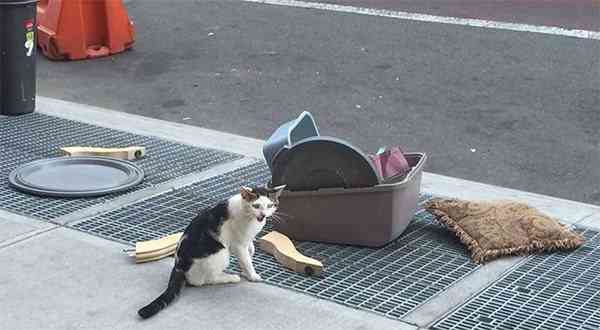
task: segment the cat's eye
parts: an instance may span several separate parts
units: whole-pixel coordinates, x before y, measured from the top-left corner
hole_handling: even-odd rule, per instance
[[[260,204],[252,204],[252,207],[256,209],[259,209],[260,208]]]
[[[272,208],[275,206],[273,205],[275,204],[271,203],[267,205],[267,208]]]

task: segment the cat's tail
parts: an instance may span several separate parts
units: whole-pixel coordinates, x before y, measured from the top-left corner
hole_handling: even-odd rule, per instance
[[[178,296],[186,282],[185,276],[185,272],[176,268],[173,268],[170,277],[167,289],[156,299],[146,306],[138,310],[138,314],[141,318],[145,319],[149,318],[153,316],[159,312],[167,306]]]

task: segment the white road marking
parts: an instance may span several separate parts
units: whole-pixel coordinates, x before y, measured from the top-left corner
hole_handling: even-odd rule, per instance
[[[587,39],[600,40],[600,32],[594,31],[575,29],[567,29],[558,27],[533,25],[477,19],[439,16],[382,9],[378,9],[358,7],[325,3],[309,2],[294,0],[241,0],[247,2],[293,7],[315,9],[383,17],[393,18],[416,21],[458,25],[495,29],[545,34]]]

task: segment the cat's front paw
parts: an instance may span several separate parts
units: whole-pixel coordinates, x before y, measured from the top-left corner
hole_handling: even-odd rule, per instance
[[[262,281],[262,277],[258,274],[256,273],[252,273],[254,274],[244,274],[244,277],[250,281],[254,282],[258,282]]]

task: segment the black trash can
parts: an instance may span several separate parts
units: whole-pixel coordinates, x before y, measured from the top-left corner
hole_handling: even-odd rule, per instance
[[[17,115],[34,112],[35,108],[36,82],[36,46],[37,42],[36,19],[36,12],[37,0],[0,0],[0,115]]]

